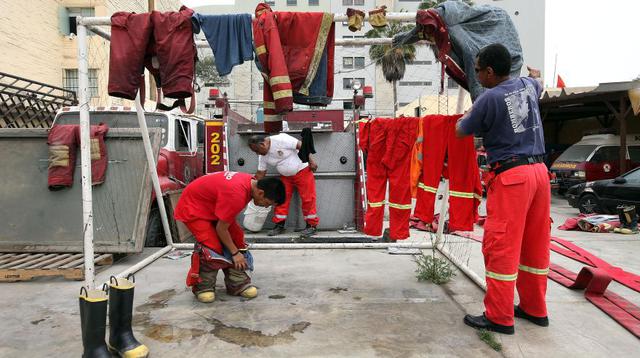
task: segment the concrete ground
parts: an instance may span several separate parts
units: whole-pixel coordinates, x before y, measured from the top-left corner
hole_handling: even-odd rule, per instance
[[[138,339],[148,345],[154,357],[208,356],[323,357],[424,357],[428,356],[587,357],[633,357],[640,351],[640,341],[585,299],[582,292],[575,292],[550,281],[548,296],[551,325],[545,329],[517,319],[515,336],[494,336],[503,346],[502,352],[495,352],[479,339],[474,330],[461,323],[464,313],[482,313],[483,292],[459,271],[450,283],[441,286],[417,281],[412,255],[391,255],[385,250],[306,250],[272,251],[254,250],[256,270],[252,278],[260,290],[259,298],[248,300],[226,295],[220,273],[216,303],[199,304],[184,284],[190,257],[174,260],[162,258],[136,274],[134,330]],[[79,356],[82,352],[77,293],[82,283],[53,278],[20,283],[0,284],[0,323],[0,357],[28,356],[37,357]],[[629,236],[558,231],[554,230],[554,235],[571,240],[611,263],[640,274],[640,235]],[[469,266],[482,277],[484,273],[479,243],[447,236],[449,251],[469,261]],[[98,275],[97,282],[103,282],[154,251],[148,248],[142,255],[126,257]],[[565,202],[554,197],[552,213],[557,226],[567,217],[578,213]],[[613,284],[612,289],[640,306],[639,294]],[[581,266],[553,254],[552,261],[577,272]],[[423,232],[412,232],[412,241],[429,240]]]

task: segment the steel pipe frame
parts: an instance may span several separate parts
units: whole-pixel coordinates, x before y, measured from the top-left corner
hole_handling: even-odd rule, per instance
[[[84,228],[83,233],[85,265],[85,286],[90,289],[95,288],[95,275],[93,259],[93,225],[91,179],[89,143],[89,134],[88,75],[87,44],[87,27],[98,36],[110,40],[110,34],[95,26],[107,26],[111,24],[110,17],[77,17],[78,43],[78,86],[80,110],[81,144],[83,219]],[[431,243],[329,243],[325,244],[252,244],[251,249],[379,249],[395,247],[400,248],[407,248],[430,249],[434,247]],[[169,245],[117,275],[119,277],[125,277],[145,267],[164,255],[175,249],[193,249],[193,244],[171,244],[171,237]],[[440,242],[443,234],[439,229],[436,240],[436,249],[440,252],[482,289],[486,290],[486,284],[482,279],[451,254]],[[336,39],[336,46],[362,46],[378,44],[391,44],[392,38],[361,38],[357,39]],[[415,13],[387,13],[387,20],[409,22],[415,21]],[[460,89],[458,98],[457,111],[461,113],[464,100],[464,90]],[[334,22],[348,21],[346,15],[339,14],[334,17]],[[446,213],[447,189],[440,212],[441,216]],[[196,46],[200,48],[209,48],[207,41],[199,40]],[[164,229],[168,226],[166,215],[161,215]],[[149,163],[150,167],[155,167],[155,162]]]

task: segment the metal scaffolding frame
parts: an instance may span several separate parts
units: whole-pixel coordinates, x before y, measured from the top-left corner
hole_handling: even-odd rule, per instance
[[[107,17],[77,17],[78,58],[78,84],[80,123],[80,135],[82,190],[83,216],[84,268],[85,278],[84,285],[89,289],[95,289],[95,274],[93,258],[94,254],[93,229],[93,210],[91,182],[89,96],[87,44],[87,29],[110,41],[110,34],[97,26],[111,26],[111,19]],[[435,243],[379,243],[375,244],[365,243],[350,244],[344,243],[310,244],[289,244],[285,245],[273,244],[252,244],[251,249],[376,249],[393,247],[402,248],[417,248],[426,249],[435,246],[468,276],[475,282],[482,281],[477,275],[453,257],[441,243],[442,232],[439,232]],[[163,226],[168,245],[117,275],[122,278],[138,271],[174,249],[192,249],[194,244],[181,244],[173,243],[163,200],[156,201],[163,206],[159,207]],[[162,198],[155,162],[150,143],[143,110],[138,93],[136,97],[136,108],[149,168],[156,198]],[[380,44],[392,44],[392,38],[359,38],[355,39],[336,39],[335,46],[362,46]],[[389,21],[415,22],[416,13],[388,13],[386,16]],[[336,14],[333,22],[340,22],[347,21],[347,16],[343,14]],[[209,48],[207,41],[200,40],[195,42],[198,48]],[[461,105],[463,101],[459,101],[458,113],[462,111]],[[464,93],[461,88],[459,98]],[[446,212],[446,202],[442,207]]]

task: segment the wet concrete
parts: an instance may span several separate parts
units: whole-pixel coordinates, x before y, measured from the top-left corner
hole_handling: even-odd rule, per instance
[[[148,345],[154,357],[214,356],[273,357],[414,357],[437,356],[472,357],[496,356],[523,357],[634,357],[640,350],[640,342],[601,311],[584,299],[583,293],[570,290],[551,282],[548,294],[551,327],[542,328],[517,319],[515,336],[495,336],[504,347],[502,353],[494,352],[476,336],[475,332],[461,323],[464,313],[482,313],[483,293],[460,272],[447,284],[440,286],[416,281],[412,255],[389,255],[385,250],[325,250],[259,251],[254,252],[256,269],[251,278],[261,291],[256,299],[248,300],[226,294],[223,283],[217,286],[216,301],[210,304],[199,303],[184,284],[189,258],[174,260],[160,259],[137,274],[133,328],[138,339]],[[81,283],[56,278],[0,285],[0,323],[0,357],[28,356],[35,357],[79,356],[82,352],[77,295]],[[614,236],[587,236],[583,233],[553,232],[587,247],[608,261],[637,273],[638,238]],[[449,246],[468,259],[469,265],[482,277],[484,272],[479,244],[449,237]],[[100,283],[154,251],[147,249],[143,255],[128,257],[97,276]],[[571,214],[571,209],[556,201],[553,210],[555,222]],[[633,301],[639,295],[612,284],[612,289]],[[559,263],[576,272],[581,266],[554,256]],[[427,240],[423,233],[414,232],[411,241]]]

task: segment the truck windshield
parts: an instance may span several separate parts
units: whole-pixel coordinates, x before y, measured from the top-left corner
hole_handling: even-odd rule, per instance
[[[561,154],[555,162],[581,162],[586,161],[589,155],[595,150],[596,146],[594,145],[573,145]]]
[[[139,128],[136,112],[91,112],[90,115],[91,124],[105,123],[111,128]],[[161,128],[162,132],[162,138],[161,147],[164,147],[167,143],[168,119],[166,115],[153,113],[146,113],[147,126],[150,128]],[[79,114],[76,112],[66,112],[61,114],[60,114],[55,123],[58,124],[79,124]]]

